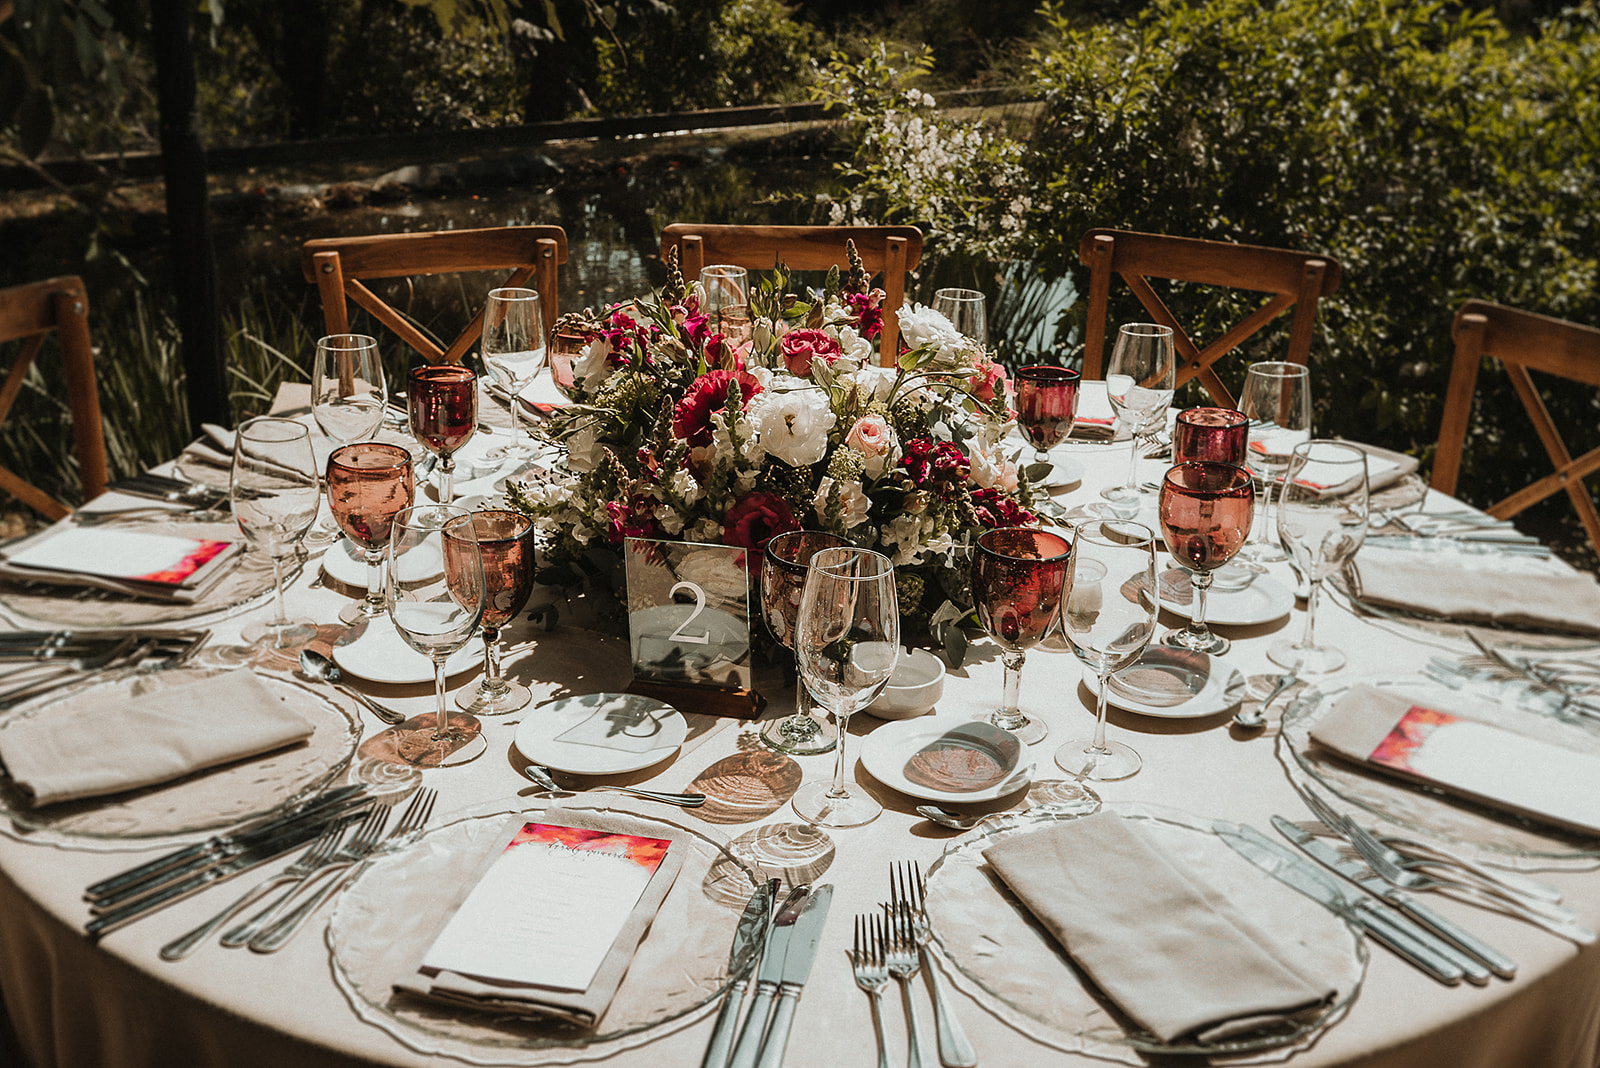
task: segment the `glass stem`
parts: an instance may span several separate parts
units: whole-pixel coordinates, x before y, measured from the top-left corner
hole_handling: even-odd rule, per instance
[[[485,694],[501,694],[506,688],[501,669],[502,650],[500,640],[500,628],[487,628],[483,629],[484,647],[484,676],[478,689]]]
[[[275,554],[272,558],[273,565],[275,592],[275,617],[273,621],[274,625],[281,627],[288,623],[284,599],[283,565],[284,557]]]
[[[440,503],[447,505],[453,503],[453,480],[455,464],[453,454],[442,455],[439,465],[440,477]]]
[[[1257,542],[1264,545],[1269,543],[1271,539],[1272,507],[1273,492],[1276,484],[1276,479],[1270,476],[1263,476],[1264,506],[1262,513],[1262,523],[1261,534]]]
[[[833,783],[826,796],[836,800],[849,797],[847,786],[845,746],[849,714],[839,715],[835,715],[838,726],[838,734],[836,746],[836,757]]]
[[[1110,671],[1100,671],[1097,707],[1097,720],[1090,751],[1097,754],[1104,755],[1108,753],[1105,742],[1106,721],[1108,705],[1107,700],[1109,684]]]
[[[1207,596],[1215,575],[1210,570],[1192,572],[1191,583],[1196,595],[1195,606],[1187,632],[1193,638],[1203,641],[1210,638],[1210,633],[1206,624]]]
[[[432,736],[433,740],[443,740],[449,736],[449,715],[446,697],[446,680],[445,657],[433,655],[435,692],[437,713],[435,730]],[[441,753],[440,761],[442,764],[445,754]]]
[[[1020,674],[1025,657],[1021,650],[1003,650],[1002,655],[1002,662],[1004,666],[1004,678],[1002,704],[992,718],[993,725],[1008,730],[1016,730],[1028,723],[1027,718],[1019,711]]]
[[[373,549],[364,549],[367,568],[367,591],[363,611],[366,616],[375,617],[382,614],[385,609],[385,597],[383,585],[383,556],[380,550]]]
[[[1137,472],[1137,464],[1139,449],[1139,435],[1136,427],[1130,426],[1130,460],[1126,482],[1124,488],[1137,492],[1138,488],[1136,480]]]
[[[512,393],[510,404],[511,427],[510,432],[510,442],[507,447],[515,447],[519,441],[521,432],[520,419],[520,390]]]
[[[1306,624],[1301,640],[1293,648],[1307,650],[1315,648],[1314,633],[1315,620],[1322,579],[1313,577],[1309,582]]]

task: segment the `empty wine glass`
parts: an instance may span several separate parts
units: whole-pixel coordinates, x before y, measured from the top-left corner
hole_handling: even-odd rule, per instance
[[[1014,374],[1018,423],[1025,436],[1035,449],[1035,464],[1049,464],[1049,450],[1070,435],[1077,411],[1080,376],[1078,371],[1050,365],[1033,365],[1020,368]]]
[[[794,650],[793,639],[810,560],[819,550],[849,545],[844,538],[822,531],[798,530],[776,535],[766,544],[760,583],[763,614],[772,637],[787,649]],[[772,749],[793,755],[813,755],[834,749],[836,738],[813,714],[808,692],[801,681],[797,686],[797,709],[791,715],[769,722],[760,733],[761,741]]]
[[[531,288],[506,287],[490,290],[485,307],[479,350],[485,366],[510,396],[511,425],[509,442],[484,453],[487,459],[527,459],[535,455],[535,450],[524,439],[521,426],[521,393],[536,378],[546,361],[547,349],[540,295]]]
[[[796,625],[794,646],[799,676],[814,700],[834,716],[839,728],[832,784],[814,782],[801,786],[791,801],[796,812],[808,822],[825,827],[855,826],[873,820],[883,809],[871,796],[851,792],[845,753],[849,716],[872,702],[888,682],[899,654],[899,615],[894,570],[889,558],[869,550],[849,546],[819,550],[812,556]]]
[[[1320,438],[1295,446],[1287,466],[1278,517],[1278,535],[1309,584],[1306,625],[1299,641],[1279,640],[1268,649],[1269,659],[1302,675],[1336,671],[1346,663],[1345,654],[1334,646],[1316,644],[1314,636],[1315,618],[1322,581],[1345,565],[1362,546],[1368,528],[1369,494],[1366,453],[1358,447]]]
[[[1035,528],[1013,527],[987,530],[978,539],[972,565],[971,582],[974,603],[980,623],[1001,648],[1004,671],[1004,686],[1000,708],[991,714],[990,722],[1013,733],[1026,745],[1042,740],[1049,731],[1043,722],[1025,716],[1019,709],[1020,674],[1027,650],[1042,640],[1057,618],[1066,581],[1070,546],[1064,537]]]
[[[531,690],[504,677],[501,665],[501,632],[525,606],[533,587],[535,549],[532,522],[526,514],[505,510],[484,510],[471,513],[484,575],[485,603],[481,622],[485,647],[483,676],[477,685],[461,691],[455,699],[460,708],[477,715],[502,715],[524,707],[531,702]]]
[[[1175,389],[1176,365],[1173,329],[1159,324],[1135,323],[1122,326],[1106,371],[1107,396],[1119,420],[1130,432],[1130,460],[1125,485],[1104,489],[1101,495],[1113,516],[1132,519],[1140,507],[1140,492],[1137,482],[1137,467],[1141,437],[1162,426]]]
[[[749,306],[748,273],[744,267],[720,264],[703,267],[698,278],[705,298],[701,311],[707,315],[712,333],[721,333],[736,343],[748,340],[752,333],[752,323]]]
[[[485,581],[471,513],[456,505],[427,504],[404,509],[396,516],[387,553],[388,570],[386,586],[387,608],[397,631],[406,644],[431,659],[434,671],[436,715],[413,717],[414,727],[397,729],[396,750],[402,759],[424,767],[453,766],[473,760],[486,749],[477,717],[464,713],[451,715],[446,697],[446,660],[470,641],[480,622],[485,602]]]
[[[247,420],[236,432],[230,479],[230,501],[235,520],[243,536],[272,559],[276,608],[272,620],[247,626],[241,634],[245,643],[272,649],[286,649],[302,645],[316,636],[316,625],[309,620],[287,618],[283,596],[284,560],[296,552],[296,547],[317,514],[320,492],[308,427],[293,420],[265,417]]]
[[[1189,462],[1215,462],[1242,466],[1246,465],[1249,434],[1249,418],[1238,410],[1214,407],[1195,407],[1178,413],[1173,430],[1172,457],[1174,465]]]
[[[408,377],[408,414],[412,433],[423,446],[440,457],[438,500],[448,505],[454,498],[454,455],[472,436],[477,426],[477,377],[470,369],[457,365],[425,365],[412,370]]]
[[[1251,422],[1249,433],[1248,464],[1263,484],[1265,499],[1258,526],[1259,536],[1240,553],[1243,558],[1260,563],[1277,562],[1288,558],[1277,541],[1272,519],[1273,488],[1281,478],[1295,447],[1310,438],[1312,411],[1309,370],[1306,366],[1289,362],[1267,361],[1250,365],[1241,394],[1239,409]]]
[[[970,340],[981,349],[987,348],[987,334],[985,304],[985,296],[981,291],[962,288],[942,288],[935,291],[931,307],[943,315],[951,324],[955,331]]]
[[[337,334],[321,338],[316,343],[311,382],[311,407],[314,420],[324,435],[340,445],[373,438],[381,427],[387,400],[386,379],[376,340],[370,336],[354,334]],[[338,537],[338,527],[331,518],[323,521],[307,540],[315,544],[328,544]]]
[[[410,452],[398,445],[375,442],[364,442],[344,446],[331,453],[326,471],[328,500],[334,519],[342,531],[362,549],[367,567],[367,592],[364,600],[345,607],[340,613],[340,620],[350,625],[382,615],[386,609],[383,578],[384,550],[389,542],[395,515],[413,505],[415,490]]]
[[[1171,467],[1162,480],[1158,506],[1160,524],[1168,551],[1188,570],[1194,594],[1191,621],[1186,628],[1171,630],[1161,640],[1166,645],[1220,656],[1231,648],[1231,641],[1213,633],[1206,624],[1207,595],[1216,571],[1238,553],[1250,533],[1255,496],[1251,474],[1242,467],[1220,462],[1186,462]]]
[[[1062,610],[1062,630],[1078,659],[1098,677],[1097,723],[1092,737],[1075,739],[1058,749],[1054,758],[1059,767],[1078,778],[1105,781],[1131,777],[1143,764],[1136,750],[1120,742],[1105,739],[1109,678],[1114,672],[1138,659],[1152,637],[1158,612],[1153,534],[1148,528],[1130,521],[1111,519],[1086,522],[1077,528],[1073,540],[1067,597]]]

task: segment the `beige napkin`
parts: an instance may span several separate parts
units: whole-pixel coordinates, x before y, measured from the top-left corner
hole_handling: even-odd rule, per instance
[[[1322,1007],[1336,994],[1332,984],[1299,968],[1303,948],[1278,943],[1224,896],[1169,862],[1136,824],[1106,811],[1008,840],[983,852],[1002,879],[1101,990],[1133,1020],[1164,1042],[1190,1036],[1213,1040],[1249,1031]]]
[[[240,669],[137,697],[91,699],[31,717],[12,719],[0,725],[0,759],[16,785],[38,805],[109,794],[171,781],[193,772],[277,749],[309,738],[314,728],[270,692],[248,669]]]
[[[1493,570],[1493,563],[1486,560],[1482,567],[1465,568],[1458,556],[1409,551],[1359,553],[1352,564],[1359,580],[1359,599],[1365,603],[1457,621],[1531,627],[1571,633],[1600,634],[1600,587],[1593,579],[1575,572],[1564,575],[1507,574]]]

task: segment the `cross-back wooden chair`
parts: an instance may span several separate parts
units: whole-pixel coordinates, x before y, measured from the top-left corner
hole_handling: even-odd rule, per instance
[[[552,333],[558,316],[557,269],[567,261],[567,240],[560,226],[538,225],[497,228],[315,239],[302,246],[302,266],[305,279],[318,286],[327,334],[349,333],[348,300],[357,303],[431,364],[458,363],[481,334],[482,307],[449,346],[442,348],[364,284],[364,280],[462,272],[510,270],[501,286],[528,286],[539,291],[547,336]]]
[[[1484,357],[1498,359],[1530,418],[1556,470],[1488,508],[1489,514],[1505,520],[1564,489],[1581,519],[1593,548],[1600,552],[1600,514],[1582,479],[1600,469],[1600,447],[1573,459],[1530,376],[1532,370],[1600,388],[1600,329],[1483,301],[1469,300],[1458,309],[1452,328],[1455,351],[1430,485],[1444,493],[1455,493],[1478,375]]]
[[[1318,300],[1337,291],[1342,276],[1338,262],[1324,255],[1273,248],[1101,228],[1086,231],[1080,243],[1079,258],[1091,271],[1083,373],[1084,379],[1103,379],[1109,298],[1113,274],[1120,276],[1156,322],[1173,328],[1178,365],[1177,385],[1196,378],[1219,406],[1234,408],[1235,400],[1212,366],[1285,312],[1293,310],[1288,348],[1281,359],[1302,364],[1307,362]],[[1265,293],[1270,297],[1255,311],[1202,348],[1193,339],[1149,283],[1149,277]]]
[[[885,298],[879,361],[886,366],[898,360],[898,310],[905,300],[905,272],[917,268],[922,250],[922,233],[914,226],[762,226],[673,223],[663,228],[661,253],[664,260],[675,246],[679,251],[681,269],[686,281],[693,283],[706,264],[728,264],[752,270],[771,270],[780,259],[791,270],[818,271],[838,265],[842,271],[847,269],[846,240],[853,240],[866,270],[876,277],[881,275]]]
[[[69,412],[71,416],[84,501],[103,493],[107,479],[107,461],[102,420],[88,324],[88,298],[81,278],[65,276],[0,290],[0,344],[21,340],[21,346],[0,386],[0,423],[5,420],[21,392],[27,374],[50,333],[55,331],[62,354]],[[53,521],[69,514],[71,508],[7,468],[0,466],[0,488]]]

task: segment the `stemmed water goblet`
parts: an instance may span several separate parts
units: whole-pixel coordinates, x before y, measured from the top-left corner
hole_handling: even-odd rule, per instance
[[[704,267],[700,272],[699,279],[704,298],[703,313],[707,315],[712,331],[723,334],[736,344],[750,339],[753,325],[749,305],[748,274],[745,268],[732,265],[716,264]]]
[[[869,550],[848,546],[820,550],[812,556],[797,618],[794,645],[798,671],[813,700],[832,713],[838,725],[835,767],[832,783],[813,782],[802,786],[791,799],[795,812],[810,823],[826,827],[856,826],[873,820],[883,809],[872,797],[849,789],[846,743],[849,716],[872,702],[887,684],[897,661],[900,623],[893,565],[887,557]]]
[[[522,406],[520,394],[536,377],[546,362],[547,348],[540,294],[531,288],[505,287],[490,290],[485,307],[479,350],[485,366],[510,396],[511,425],[509,442],[485,453],[487,459],[528,459],[536,453],[523,439],[520,414]]]
[[[404,761],[425,767],[454,766],[476,759],[486,748],[478,718],[466,713],[451,714],[446,695],[446,661],[469,642],[480,624],[485,602],[486,584],[471,513],[455,505],[427,504],[404,509],[395,518],[387,555],[386,601],[395,628],[407,645],[431,659],[434,673],[436,713],[414,717],[415,726],[397,728],[396,751]]]
[[[981,291],[963,288],[942,288],[935,291],[931,307],[946,318],[957,333],[969,339],[981,349],[987,348],[987,333],[985,303],[985,296]]]
[[[796,624],[810,560],[820,550],[848,546],[844,538],[823,531],[797,530],[777,535],[769,540],[765,548],[760,583],[763,614],[772,637],[786,649],[793,651]],[[803,682],[797,682],[797,709],[791,715],[769,722],[760,733],[761,741],[770,748],[793,755],[813,755],[829,751],[837,744],[836,739],[813,715],[808,692]]]
[[[286,649],[302,645],[316,636],[316,626],[309,620],[287,618],[283,596],[284,564],[316,517],[320,492],[308,427],[293,420],[264,417],[248,420],[237,429],[230,475],[230,502],[235,521],[244,537],[271,557],[274,576],[274,617],[268,622],[248,625],[240,635],[247,644],[270,649]]]
[[[1018,423],[1027,439],[1035,450],[1035,464],[1049,465],[1049,450],[1070,435],[1077,411],[1080,376],[1078,371],[1050,365],[1033,365],[1020,368],[1014,374]]]
[[[363,552],[367,570],[367,591],[364,600],[346,606],[339,615],[340,621],[353,625],[383,615],[386,609],[383,578],[384,554],[396,515],[413,504],[415,489],[410,453],[400,445],[375,442],[362,442],[338,448],[330,455],[326,472],[329,505],[337,525]]]
[[[483,676],[477,685],[459,692],[455,701],[463,710],[479,715],[502,715],[524,707],[532,701],[529,689],[504,677],[501,665],[501,632],[525,606],[533,587],[535,546],[531,519],[522,513],[505,510],[484,510],[471,513],[484,575],[485,599],[481,623],[485,648]]]
[[[1195,407],[1178,413],[1173,430],[1172,457],[1174,465],[1189,462],[1213,462],[1243,466],[1247,463],[1250,419],[1238,410],[1214,407]]]
[[[457,365],[425,365],[412,370],[408,376],[408,414],[412,433],[423,446],[439,457],[440,478],[438,496],[440,503],[450,504],[454,498],[454,455],[472,436],[477,426],[477,377],[470,369]]]
[[[1336,671],[1346,663],[1345,654],[1335,647],[1317,644],[1313,633],[1322,580],[1340,570],[1364,543],[1369,520],[1369,490],[1366,455],[1359,447],[1320,438],[1296,445],[1288,462],[1278,516],[1278,535],[1309,584],[1306,625],[1299,641],[1279,640],[1268,649],[1269,659],[1302,675]]]
[[[1265,502],[1259,518],[1260,536],[1241,552],[1243,558],[1259,563],[1277,562],[1288,558],[1278,541],[1272,521],[1272,503],[1274,487],[1283,474],[1295,447],[1309,439],[1312,420],[1309,368],[1291,362],[1267,361],[1253,364],[1248,368],[1238,408],[1251,422],[1248,464],[1264,486]]]
[[[977,540],[971,572],[972,596],[980,623],[1002,650],[1004,684],[1001,707],[991,714],[990,723],[1013,733],[1026,745],[1044,739],[1049,728],[1041,721],[1027,717],[1019,709],[1020,676],[1026,650],[1038,644],[1055,624],[1066,583],[1070,545],[1064,537],[1027,526],[987,530]]]
[[[1119,420],[1130,432],[1130,460],[1125,485],[1104,489],[1101,494],[1111,515],[1129,519],[1137,514],[1140,504],[1137,470],[1141,437],[1153,431],[1163,423],[1175,389],[1176,361],[1172,328],[1157,324],[1134,323],[1122,326],[1106,369],[1107,396]]]
[[[1133,748],[1105,737],[1109,676],[1137,660],[1151,640],[1158,612],[1153,534],[1148,528],[1130,521],[1110,519],[1085,522],[1077,528],[1073,541],[1068,592],[1061,614],[1063,632],[1078,659],[1098,676],[1097,724],[1092,737],[1069,741],[1054,753],[1057,765],[1079,779],[1106,781],[1130,777],[1140,769],[1142,760]]]
[[[1190,624],[1163,635],[1162,644],[1208,654],[1225,654],[1231,647],[1231,641],[1213,633],[1206,624],[1207,596],[1216,570],[1236,556],[1250,533],[1255,497],[1253,481],[1247,469],[1224,462],[1192,461],[1174,465],[1163,477],[1158,504],[1160,524],[1168,551],[1188,570],[1194,595]]]
[[[339,445],[371,439],[381,427],[387,400],[386,377],[375,339],[367,335],[337,334],[321,338],[316,343],[311,382],[311,408],[313,417],[322,433]],[[327,545],[338,537],[338,527],[332,520],[324,520],[307,540]]]

